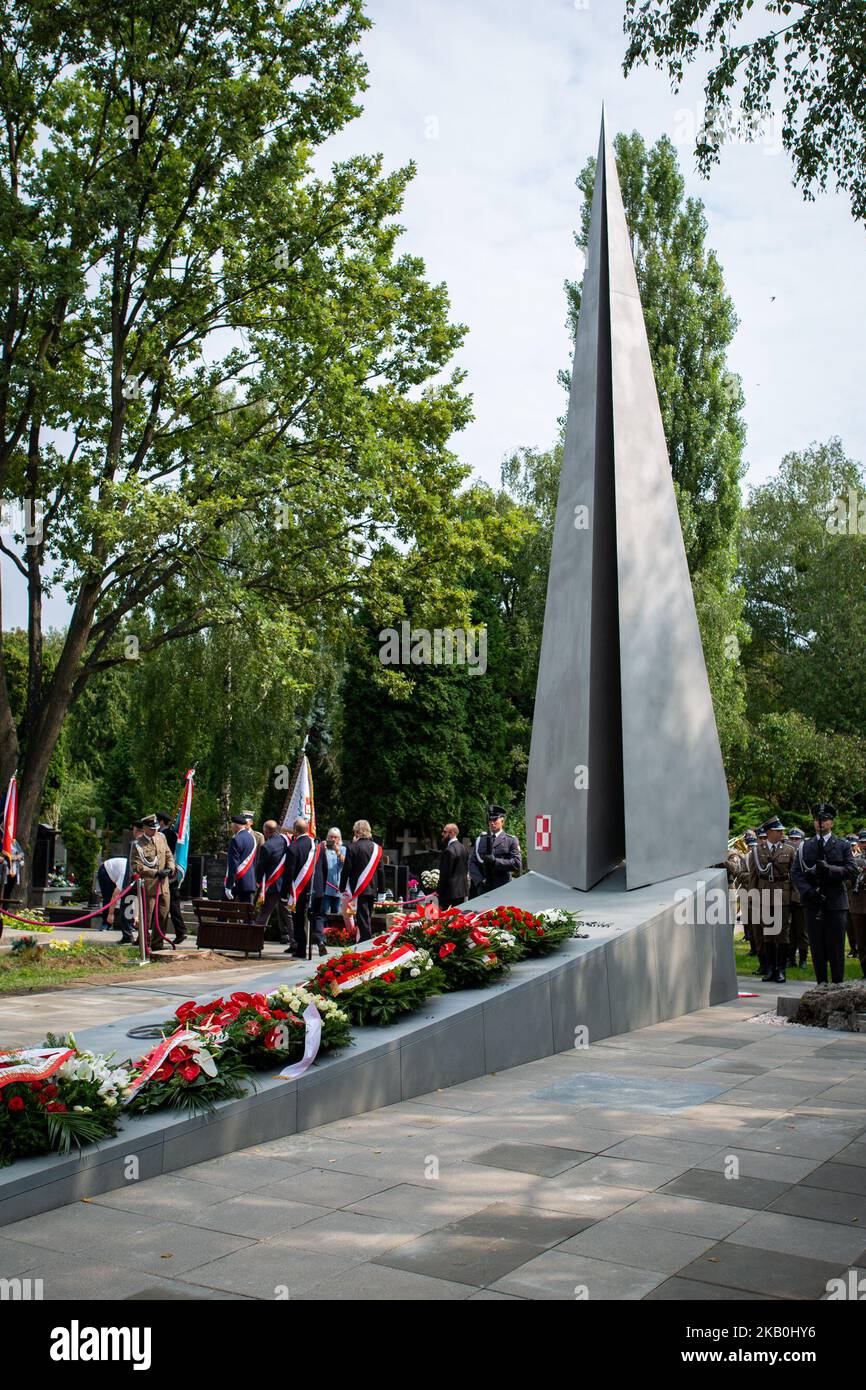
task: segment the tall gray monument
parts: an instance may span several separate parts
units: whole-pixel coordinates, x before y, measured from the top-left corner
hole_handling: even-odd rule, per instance
[[[529,869],[577,889],[589,889],[625,859],[627,888],[657,883],[716,864],[724,855],[728,829],[728,795],[614,153],[603,115],[543,630],[526,797]]]

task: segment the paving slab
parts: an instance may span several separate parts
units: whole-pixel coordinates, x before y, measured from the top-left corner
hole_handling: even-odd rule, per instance
[[[514,1294],[534,1300],[601,1301],[636,1301],[641,1299],[666,1278],[662,1271],[648,1271],[588,1257],[549,1250],[503,1277],[494,1286],[495,1290]]]
[[[829,1280],[843,1274],[847,1266],[839,1262],[828,1262],[796,1256],[762,1248],[737,1244],[733,1240],[721,1242],[678,1272],[681,1278],[703,1282],[715,1287],[734,1288],[768,1297],[802,1300],[820,1300],[826,1293]]]
[[[570,1238],[557,1247],[557,1251],[672,1275],[716,1243],[715,1237],[700,1237],[667,1230],[659,1227],[643,1226],[636,1220],[629,1221],[617,1216],[613,1216]]]

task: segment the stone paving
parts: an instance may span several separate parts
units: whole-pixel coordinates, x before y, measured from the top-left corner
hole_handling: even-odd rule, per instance
[[[743,983],[760,997],[743,999],[201,1164],[0,1228],[0,1275],[42,1278],[45,1298],[125,1299],[614,1300],[820,1300],[830,1280],[866,1265],[866,1037],[750,1021],[773,1007],[778,987]]]

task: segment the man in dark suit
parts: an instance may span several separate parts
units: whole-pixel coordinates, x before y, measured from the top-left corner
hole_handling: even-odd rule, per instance
[[[513,872],[522,873],[522,857],[518,839],[504,830],[506,812],[503,807],[492,804],[487,806],[488,822],[488,832],[477,837],[469,862],[470,894],[474,897],[491,890],[502,887],[509,883]]]
[[[830,803],[817,803],[812,809],[816,834],[799,847],[791,867],[791,880],[799,893],[804,912],[817,984],[826,984],[828,965],[833,984],[844,981],[845,952],[845,935],[849,908],[847,883],[856,884],[857,869],[850,844],[832,833],[837,808]]]
[[[468,894],[468,851],[458,838],[458,826],[450,822],[443,827],[443,848],[440,855],[439,878],[437,892],[440,909],[444,911],[465,901]]]
[[[347,848],[340,876],[340,889],[345,903],[355,904],[353,910],[361,941],[370,940],[372,936],[371,918],[373,904],[377,894],[384,892],[384,874],[382,864],[382,847],[373,841],[371,827],[366,820],[357,820],[353,827],[353,841]]]
[[[256,890],[256,874],[255,863],[258,846],[252,832],[248,829],[245,816],[241,814],[232,817],[232,822],[235,832],[229,846],[227,860],[227,870],[224,886],[224,891],[226,899],[249,903],[253,902]]]
[[[273,914],[276,909],[280,943],[285,946],[291,946],[293,939],[292,922],[286,901],[286,869],[289,846],[288,836],[282,833],[274,820],[267,820],[263,827],[264,840],[258,851],[256,861],[256,874],[259,886],[260,902],[256,923],[267,928]]]
[[[177,946],[182,943],[186,935],[186,929],[182,913],[180,901],[180,887],[176,867],[173,874],[169,879],[169,916],[174,932],[174,942]],[[157,813],[157,818],[159,829],[166,840],[173,857],[177,844],[177,833],[173,827],[173,822],[166,813]]]
[[[288,896],[292,911],[294,931],[294,944],[286,953],[302,959],[307,959],[308,947],[307,929],[309,916],[310,943],[315,939],[320,956],[327,956],[327,950],[324,940],[321,901],[325,889],[327,862],[324,846],[309,833],[309,822],[299,817],[294,823],[294,837],[290,846],[286,867]]]

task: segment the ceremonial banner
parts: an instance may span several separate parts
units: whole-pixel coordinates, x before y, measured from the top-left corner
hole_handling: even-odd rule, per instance
[[[280,828],[292,834],[295,819],[302,818],[308,821],[310,834],[316,837],[316,823],[312,774],[309,760],[304,753],[300,760],[293,787],[286,800]]]
[[[177,881],[180,886],[187,872],[190,838],[191,810],[195,769],[193,768],[186,773],[185,786],[180,805],[173,827],[177,836],[177,841],[174,852],[174,856],[177,869]]]
[[[303,1016],[305,1024],[305,1044],[303,1057],[296,1063],[290,1066],[278,1074],[278,1079],[296,1079],[305,1073],[315,1060],[319,1050],[322,1032],[322,1020],[315,1003],[311,1002],[305,1009]]]
[[[2,852],[11,858],[13,846],[17,833],[18,803],[18,794],[17,779],[14,774],[10,779],[7,790],[4,807],[3,824]]]
[[[45,1080],[58,1070],[65,1061],[74,1055],[74,1050],[69,1048],[23,1050],[13,1053],[0,1053],[0,1088],[16,1082],[29,1082]]]

